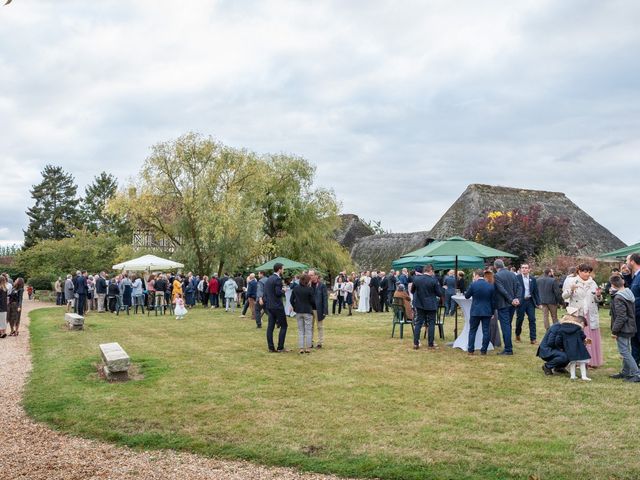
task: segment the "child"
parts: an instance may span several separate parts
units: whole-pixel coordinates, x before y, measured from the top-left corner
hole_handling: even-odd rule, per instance
[[[568,357],[571,379],[576,380],[576,364],[580,365],[581,378],[584,382],[592,380],[587,377],[587,363],[591,358],[585,344],[586,335],[583,330],[586,320],[584,317],[577,317],[577,308],[571,307],[567,307],[567,314],[562,319],[560,328],[556,337],[556,347],[562,349]]]
[[[611,332],[613,337],[617,343],[619,353],[623,360],[622,370],[618,373],[609,376],[610,378],[619,379],[623,379],[629,382],[640,383],[640,371],[637,364],[632,355],[631,340],[636,334],[637,328],[635,314],[635,297],[631,290],[625,287],[624,280],[619,274],[615,274],[610,279],[612,300],[611,301]]]
[[[176,307],[175,308],[176,320],[182,320],[187,313],[187,311],[184,305],[184,301],[182,297],[182,294],[178,293],[176,294],[175,303]]]

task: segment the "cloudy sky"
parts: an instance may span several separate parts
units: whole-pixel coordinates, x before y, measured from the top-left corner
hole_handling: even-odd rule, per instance
[[[429,229],[470,183],[486,183],[565,192],[573,201],[627,243],[640,241],[637,217],[640,155],[640,4],[637,0],[577,1],[383,1],[363,0],[309,1],[114,0],[17,0],[0,10],[0,158],[0,243],[20,242],[27,223],[25,210],[32,203],[28,191],[46,164],[61,165],[74,175],[81,189],[102,169],[115,174],[123,182],[138,171],[152,144],[194,131],[213,136],[224,143],[261,152],[287,152],[304,156],[317,166],[317,184],[334,189],[346,212],[382,221],[383,226],[396,232]]]

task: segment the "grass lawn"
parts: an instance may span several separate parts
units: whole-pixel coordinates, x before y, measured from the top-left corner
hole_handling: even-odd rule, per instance
[[[31,327],[34,368],[26,390],[25,407],[30,415],[63,431],[142,448],[169,448],[348,476],[399,479],[437,478],[640,479],[640,456],[636,450],[640,425],[640,386],[606,378],[621,366],[608,330],[608,312],[601,312],[606,366],[590,373],[593,382],[570,381],[562,376],[544,377],[533,345],[516,344],[514,357],[498,357],[491,351],[487,357],[469,357],[463,352],[445,347],[435,352],[411,350],[411,337],[390,339],[390,314],[329,317],[325,322],[325,348],[304,356],[297,354],[297,328],[291,320],[287,344],[292,353],[275,355],[266,353],[265,329],[257,330],[253,321],[222,312],[200,309],[190,312],[182,323],[171,317],[88,315],[85,332],[65,332],[62,307],[33,311]],[[140,368],[145,379],[112,385],[98,379],[94,365],[100,361],[98,343],[118,341]],[[453,339],[453,322],[447,319],[447,342]]]

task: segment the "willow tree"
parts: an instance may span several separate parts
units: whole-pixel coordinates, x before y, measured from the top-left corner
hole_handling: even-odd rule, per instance
[[[335,240],[334,233],[339,226],[338,203],[330,190],[312,188],[315,168],[302,158],[288,155],[273,155],[259,156],[251,152],[224,146],[211,138],[189,133],[173,141],[156,144],[145,162],[137,180],[111,202],[109,209],[127,217],[130,223],[140,229],[150,230],[174,243],[177,247],[176,257],[200,273],[228,270],[254,265],[266,257],[282,255],[334,272],[351,264],[348,253]]]
[[[264,158],[265,180],[263,185],[264,191],[260,198],[264,219],[263,229],[270,249],[274,254],[302,261],[330,272],[336,272],[353,265],[348,253],[335,239],[335,232],[340,226],[339,210],[340,206],[331,190],[312,187],[316,168],[301,157],[282,155],[272,155]]]
[[[152,147],[152,153],[145,161],[138,178],[110,204],[110,209],[128,217],[129,221],[139,229],[147,229],[167,238],[176,245],[178,257],[202,273],[221,271],[227,266],[233,268],[244,263],[245,259],[259,254],[261,245],[258,238],[261,228],[261,213],[252,203],[251,196],[245,192],[256,191],[259,171],[257,160],[253,154],[228,148],[213,140],[190,132],[173,141],[160,143]]]

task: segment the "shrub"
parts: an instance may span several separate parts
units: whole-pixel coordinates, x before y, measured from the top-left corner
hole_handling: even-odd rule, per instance
[[[32,286],[36,290],[53,290],[53,285],[56,279],[56,276],[48,276],[42,275],[44,276],[34,276],[28,280],[27,284]]]

